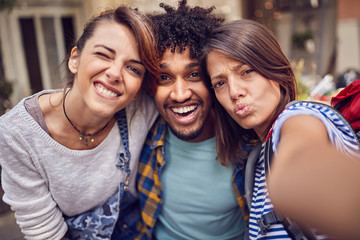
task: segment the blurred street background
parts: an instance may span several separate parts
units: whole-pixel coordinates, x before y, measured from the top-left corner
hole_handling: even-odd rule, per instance
[[[257,21],[265,25],[274,32],[284,52],[291,62],[299,84],[298,89],[299,98],[321,101],[327,103],[334,94],[360,76],[360,0],[188,0],[189,5],[207,7],[215,6],[215,14],[224,18],[228,21],[244,18]],[[15,105],[23,98],[41,90],[62,87],[62,80],[64,69],[58,68],[64,58],[72,47],[74,40],[78,38],[86,21],[95,14],[101,11],[121,4],[137,8],[142,12],[148,14],[162,11],[158,4],[163,2],[176,7],[178,0],[20,0],[0,0],[0,116]],[[0,200],[0,240],[15,240],[24,238],[15,222],[14,214],[7,205]],[[0,187],[0,198],[4,194]]]

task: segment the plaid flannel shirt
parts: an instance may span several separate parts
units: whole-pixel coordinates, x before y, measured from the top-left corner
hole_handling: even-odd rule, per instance
[[[165,166],[166,160],[164,157],[164,147],[166,131],[166,122],[160,116],[150,131],[148,135],[140,157],[137,179],[137,186],[139,193],[142,222],[138,224],[138,229],[140,232],[136,239],[152,239],[153,231],[163,203],[163,194],[162,185],[160,181],[160,176],[162,168]],[[246,222],[248,222],[249,214],[245,199],[244,180],[244,174],[245,168],[243,163],[239,163],[235,166],[232,178],[233,186],[237,200]]]

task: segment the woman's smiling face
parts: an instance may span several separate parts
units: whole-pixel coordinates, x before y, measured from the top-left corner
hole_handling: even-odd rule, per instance
[[[234,120],[242,127],[246,129],[253,129],[261,139],[266,134],[266,130],[271,122],[272,115],[280,101],[280,89],[279,84],[274,81],[265,78],[249,66],[238,61],[231,59],[216,51],[211,51],[207,57],[207,68],[216,97],[219,102]]]
[[[137,95],[141,86],[144,76],[146,70],[140,59],[136,40],[133,34],[127,26],[111,21],[103,21],[98,24],[93,34],[87,41],[81,53],[75,48],[72,50],[69,62],[69,68],[75,75],[75,80],[73,90],[82,96],[84,107],[104,117],[109,116],[126,107]]]

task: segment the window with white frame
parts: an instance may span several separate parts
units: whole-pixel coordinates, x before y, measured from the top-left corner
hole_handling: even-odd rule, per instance
[[[27,95],[37,92],[44,89],[56,88],[60,86],[60,79],[61,71],[59,67],[72,45],[77,33],[79,27],[82,11],[81,2],[76,1],[77,4],[65,4],[52,6],[43,1],[43,5],[39,4],[33,6],[29,5],[15,8],[5,16],[0,16],[0,31],[3,54],[4,68],[8,79],[14,83],[14,98],[18,100]]]

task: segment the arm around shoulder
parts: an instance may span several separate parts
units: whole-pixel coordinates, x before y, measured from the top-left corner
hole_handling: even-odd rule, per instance
[[[277,211],[301,223],[310,225],[327,234],[340,236],[347,239],[358,239],[360,235],[360,221],[358,217],[360,210],[360,190],[358,186],[360,179],[360,158],[341,153],[335,149],[329,139],[327,131],[323,123],[315,117],[307,115],[299,115],[287,119],[281,129],[279,145],[271,166],[271,175],[267,177],[267,181],[270,197]]]

